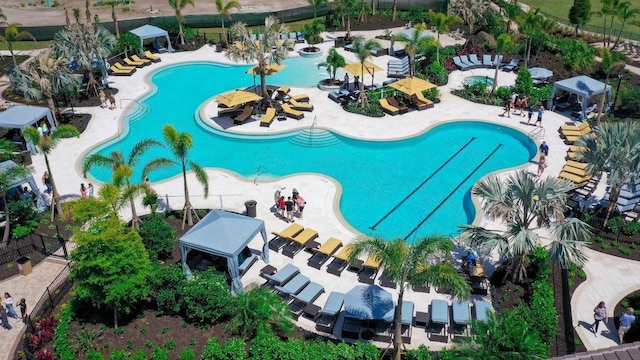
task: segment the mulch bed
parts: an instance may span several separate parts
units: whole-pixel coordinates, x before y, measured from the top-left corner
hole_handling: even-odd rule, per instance
[[[640,261],[640,247],[638,241],[638,234],[632,237],[628,236],[621,232],[618,234],[605,230],[596,229],[595,241],[591,244],[590,248],[596,251],[610,255],[619,257],[631,260]],[[623,253],[621,249],[626,252],[628,251],[631,253]],[[617,246],[615,245],[617,241]]]
[[[9,54],[9,56],[5,56],[2,58],[0,58],[0,77],[4,75],[11,69],[14,67],[14,63],[12,58]],[[28,59],[29,57],[25,55],[17,55],[15,56],[17,64],[20,64]]]

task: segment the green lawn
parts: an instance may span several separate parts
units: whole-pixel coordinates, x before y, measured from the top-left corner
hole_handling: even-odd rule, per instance
[[[51,41],[20,41],[12,43],[14,51],[23,50],[29,50],[48,47]],[[0,46],[0,50],[8,50],[7,44],[1,41]]]

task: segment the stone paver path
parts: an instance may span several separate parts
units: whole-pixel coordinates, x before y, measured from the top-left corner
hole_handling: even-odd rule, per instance
[[[60,273],[66,265],[66,261],[62,260],[46,259],[33,267],[32,273],[26,276],[18,275],[11,277],[0,282],[0,293],[9,292],[17,303],[21,298],[25,298],[27,303],[27,310],[29,313],[45,292],[47,287]],[[15,347],[21,339],[26,327],[20,320],[9,318],[10,323],[13,328],[9,330],[0,329],[2,335],[0,343],[0,360],[6,360],[13,359],[13,355]],[[16,311],[19,315],[19,311],[16,306]]]

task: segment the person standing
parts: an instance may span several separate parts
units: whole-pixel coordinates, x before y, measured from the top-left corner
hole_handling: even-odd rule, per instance
[[[294,188],[292,190],[292,200],[294,203],[294,209],[297,209],[297,199],[299,195],[298,189]]]
[[[598,335],[598,330],[600,322],[603,321],[607,324],[608,324],[607,314],[607,310],[604,301],[600,301],[593,311],[594,311],[594,319],[595,321],[591,329],[594,333],[596,338]]]
[[[84,184],[85,183],[81,183],[80,190],[80,194],[82,198],[87,198],[88,194],[87,190]]]
[[[7,310],[6,310],[4,305],[0,305],[0,319],[2,323],[3,328],[7,330],[11,330],[12,328],[8,321]]]
[[[88,186],[88,196],[90,197],[94,197],[94,187],[92,183],[89,183]]]
[[[19,303],[18,306],[20,310],[23,323],[26,323],[27,319],[27,309],[26,300],[25,298],[21,298]]]
[[[18,316],[13,306],[14,302],[13,298],[11,296],[8,292],[4,292],[4,304],[6,307],[9,316],[18,319]]]
[[[44,191],[46,194],[50,194],[52,191],[52,186],[50,178],[48,171],[45,171],[42,177],[43,184],[46,188],[46,190]]]
[[[511,101],[507,101],[505,105],[505,110],[501,116],[504,117],[505,113],[510,119],[510,114],[512,106],[512,105]]]
[[[286,189],[286,187],[280,187],[282,188],[278,188],[274,193],[274,200],[276,208],[279,209],[279,201],[281,197],[281,194],[284,189]]]
[[[285,203],[286,212],[287,216],[287,222],[294,222],[293,216],[294,204],[291,197],[288,197],[287,201]]]
[[[537,119],[533,126],[535,126],[538,124],[540,124],[540,127],[542,127],[542,117],[544,112],[544,108],[542,104],[540,104],[537,113]]]
[[[631,307],[627,308],[625,313],[620,316],[619,321],[620,325],[618,331],[620,341],[620,345],[624,343],[624,337],[625,333],[629,330],[633,323],[635,322],[636,318],[634,314],[634,309]]]
[[[349,77],[348,73],[345,73],[344,79],[343,82],[344,88],[345,90],[349,90]]]
[[[280,197],[278,200],[277,207],[280,211],[281,215],[281,218],[286,221],[285,212],[285,203],[284,196],[280,196]]]
[[[537,176],[540,177],[544,171],[548,166],[547,162],[546,161],[546,157],[544,153],[541,153],[539,158],[538,165]]]
[[[306,205],[306,202],[302,196],[298,195],[296,200],[298,209],[299,218],[302,220],[303,218],[303,212]]]
[[[107,106],[106,99],[106,95],[104,91],[104,90],[101,89],[99,92],[99,97],[101,104],[101,108],[106,108]]]
[[[529,107],[528,102],[528,98],[526,95],[521,101],[520,112],[522,117],[525,117],[525,109],[526,111]]]
[[[533,107],[532,105],[528,105],[528,118],[527,125],[531,125],[530,122],[532,118],[533,114]]]
[[[116,100],[114,95],[111,91],[109,94],[109,99],[110,107],[109,107],[111,110],[116,109]]]
[[[539,147],[540,152],[542,153],[546,156],[548,156],[549,148],[549,147],[546,142],[547,141],[543,141]]]
[[[360,87],[360,77],[357,75],[355,75],[354,78],[354,87],[357,91]]]

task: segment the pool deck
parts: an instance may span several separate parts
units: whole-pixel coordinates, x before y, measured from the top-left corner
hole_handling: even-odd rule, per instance
[[[475,75],[492,77],[494,70],[478,69],[463,72],[453,71],[448,85],[440,87],[441,102],[431,109],[411,112],[403,115],[370,118],[345,112],[327,97],[327,93],[316,88],[291,88],[291,94],[308,93],[315,110],[300,120],[274,121],[270,128],[262,128],[256,120],[239,126],[226,126],[223,119],[215,122],[229,131],[260,134],[308,128],[316,121],[316,127],[330,129],[348,136],[376,140],[403,138],[421,133],[438,124],[449,121],[473,119],[509,126],[528,134],[537,128],[521,123],[524,118],[513,115],[509,118],[498,116],[504,111],[499,107],[475,104],[450,94],[450,89],[461,88],[464,78]],[[320,243],[330,237],[335,237],[348,243],[360,235],[337,215],[340,186],[331,179],[318,174],[301,174],[274,179],[244,179],[223,169],[208,169],[210,194],[206,200],[192,173],[188,174],[192,204],[197,208],[222,208],[239,212],[244,212],[244,201],[251,199],[257,201],[257,217],[264,220],[268,233],[284,229],[288,225],[273,213],[273,194],[276,189],[286,185],[285,195],[295,187],[308,202],[303,220],[296,219],[301,225],[318,230]],[[111,86],[120,90],[116,97],[118,106],[116,110],[102,109],[98,107],[77,109],[77,111],[94,115],[89,126],[80,138],[64,139],[49,157],[53,174],[60,193],[66,199],[78,197],[80,183],[93,181],[82,177],[80,163],[86,152],[98,144],[119,134],[123,128],[121,117],[129,106],[135,106],[135,101],[151,89],[144,80],[149,73],[167,65],[188,61],[206,60],[229,63],[222,53],[216,53],[213,47],[206,46],[197,51],[185,53],[161,54],[162,62],[140,69],[131,77],[110,77]],[[640,287],[629,275],[640,269],[640,264],[617,258],[605,261],[606,255],[595,253],[584,269],[589,275],[588,281],[579,287],[572,299],[574,323],[592,321],[591,309],[601,299],[612,305],[628,290]],[[331,291],[346,292],[358,283],[355,273],[344,271],[339,279],[326,272],[326,264],[319,270],[307,266],[308,254],[302,251],[292,259],[272,251],[270,265],[280,268],[289,262],[298,266],[303,274],[324,286],[326,292],[314,302],[322,307]],[[557,113],[545,111],[543,123],[544,132],[537,142],[545,140],[550,146],[546,176],[556,176],[564,164],[567,147],[557,134],[558,127],[571,119]],[[167,200],[171,209],[180,209],[183,203],[181,175],[170,179],[152,183],[152,187]],[[415,311],[427,312],[431,299],[451,299],[450,295],[436,293],[433,288],[430,293],[406,292],[405,299],[415,302]],[[589,350],[616,345],[610,336],[595,337],[579,327],[578,333]],[[424,329],[414,328],[412,341],[408,348],[415,348],[424,343],[432,350],[441,349],[446,343],[429,340]],[[258,272],[265,264],[259,260],[243,277],[243,284],[264,283]],[[34,158],[35,177],[39,179],[45,168],[43,156],[37,154]],[[498,85],[514,84],[515,74],[500,71]],[[204,104],[203,112],[209,117],[216,117],[215,102]],[[389,56],[369,59],[385,70]],[[313,322],[301,317],[297,325],[313,331]],[[491,228],[501,228],[500,224],[481,219],[477,224]],[[250,246],[260,250],[262,240],[256,237]],[[535,174],[537,165],[533,162],[523,166]],[[339,50],[350,61],[355,61],[354,54]],[[376,82],[385,81],[385,72],[377,73]],[[320,45],[326,51],[334,42],[328,41]],[[495,264],[488,260],[485,267],[490,271]],[[621,271],[615,276],[609,276],[613,268]],[[370,37],[383,33],[379,31],[366,33]],[[128,219],[130,214],[126,208],[121,214]],[[145,211],[139,202],[137,209],[140,214]],[[17,289],[13,295],[17,299],[22,296]],[[442,35],[443,43],[453,41]],[[372,81],[366,77],[361,80],[368,84]],[[363,169],[363,176],[372,176]],[[172,119],[157,119],[164,122]],[[297,43],[296,49],[303,47]]]

